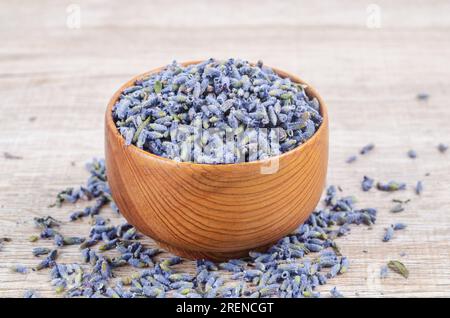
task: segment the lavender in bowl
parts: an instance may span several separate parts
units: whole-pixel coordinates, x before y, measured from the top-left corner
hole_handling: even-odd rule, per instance
[[[302,85],[280,76],[259,61],[255,66],[244,60],[232,59],[225,61],[210,59],[201,63],[183,66],[174,62],[160,72],[136,81],[134,85],[125,89],[113,108],[113,118],[116,126],[128,145],[132,144],[153,154],[178,161],[213,164],[247,162],[266,159],[283,153],[293,149],[312,137],[322,122],[318,99],[308,97]]]

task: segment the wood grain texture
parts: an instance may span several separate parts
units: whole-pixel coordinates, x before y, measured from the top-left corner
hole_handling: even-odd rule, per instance
[[[108,179],[114,200],[127,220],[143,233],[151,237],[166,249],[180,256],[193,259],[209,259],[217,261],[246,256],[250,250],[261,249],[269,246],[293,231],[306,220],[317,205],[324,188],[328,162],[328,115],[325,103],[318,93],[309,84],[306,91],[310,98],[315,97],[319,101],[323,122],[313,137],[300,146],[284,154],[262,161],[244,163],[215,165],[177,162],[148,153],[132,145],[126,146],[124,139],[119,133],[112,117],[112,110],[124,88],[135,85],[135,81],[162,70],[159,68],[135,77],[126,83],[114,94],[107,107],[105,117],[105,150]],[[296,76],[282,71],[276,72],[284,78],[289,77],[294,83],[307,84]],[[200,63],[195,62],[181,63],[185,65]]]
[[[0,297],[21,296],[26,289],[33,288],[42,296],[55,296],[47,271],[25,275],[12,274],[7,267],[20,262],[31,267],[39,262],[29,251],[35,246],[52,246],[51,241],[30,244],[25,238],[37,232],[32,223],[32,217],[51,215],[65,222],[62,233],[67,235],[88,234],[88,222],[67,222],[69,212],[84,207],[85,203],[59,208],[48,208],[56,193],[68,186],[83,184],[87,176],[82,164],[93,156],[104,157],[104,111],[111,94],[134,75],[177,60],[237,57],[255,61],[259,59],[299,76],[316,87],[327,102],[330,120],[330,152],[327,184],[341,185],[344,195],[357,195],[359,207],[375,207],[379,210],[378,222],[370,231],[363,227],[352,227],[351,234],[338,240],[341,251],[350,258],[350,271],[318,289],[325,293],[335,285],[345,296],[396,297],[450,297],[450,153],[440,154],[435,147],[440,142],[450,144],[450,106],[450,67],[448,63],[450,52],[450,2],[445,0],[419,1],[376,1],[381,10],[381,29],[368,29],[366,25],[368,2],[352,0],[316,1],[179,1],[134,1],[125,7],[121,1],[77,1],[81,9],[81,28],[73,30],[66,27],[68,1],[39,1],[24,0],[0,2],[0,97],[0,157],[4,151],[24,158],[20,160],[0,159],[0,237],[9,236],[13,242],[4,243],[0,251]],[[364,174],[382,181],[392,179],[407,182],[408,190],[395,194],[360,191],[360,183]],[[393,274],[384,280],[379,280],[379,267],[391,259],[401,259],[411,272],[408,280]],[[399,221],[407,223],[409,227],[388,243],[381,243],[384,227]],[[345,159],[369,142],[377,144],[375,150],[352,165],[345,164]],[[402,214],[393,214],[389,212],[394,197],[413,199]],[[61,248],[61,262],[80,261],[78,247]],[[419,178],[424,181],[424,194],[418,198],[411,188]],[[116,224],[124,220],[107,210],[101,213]],[[414,99],[418,92],[427,92],[432,97],[424,103]],[[194,272],[193,262],[185,262],[176,268]],[[418,151],[418,158],[412,161],[405,154],[410,148]],[[128,275],[132,270],[123,268],[118,275]],[[146,239],[145,246],[155,246],[154,241]]]

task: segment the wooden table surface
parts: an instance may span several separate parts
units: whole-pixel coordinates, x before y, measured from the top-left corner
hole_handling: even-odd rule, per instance
[[[69,28],[67,23],[73,9],[68,1],[29,1],[0,2],[0,5],[0,181],[0,236],[13,239],[0,249],[0,297],[20,297],[26,289],[35,289],[40,296],[54,296],[47,271],[23,275],[9,272],[9,266],[19,263],[32,267],[38,262],[30,253],[33,246],[50,246],[51,242],[31,243],[26,240],[29,235],[37,232],[33,225],[32,217],[50,215],[65,221],[75,207],[68,205],[58,208],[48,208],[58,190],[85,183],[87,175],[82,165],[91,158],[103,156],[103,115],[109,96],[125,81],[134,75],[176,60],[239,57],[254,61],[262,59],[265,63],[297,74],[316,87],[329,106],[331,130],[328,184],[340,185],[346,194],[357,195],[360,207],[376,207],[379,211],[378,223],[370,230],[365,227],[353,227],[350,235],[337,240],[344,254],[350,257],[350,270],[319,290],[327,292],[335,285],[347,297],[362,296],[427,297],[450,296],[450,151],[442,155],[435,147],[440,142],[450,144],[450,1],[377,1],[378,7],[369,6],[370,2],[352,0],[338,1],[197,1],[193,2],[177,1],[77,1],[81,14],[80,29]],[[384,193],[374,190],[364,193],[359,188],[364,174],[382,181],[393,179],[406,182],[409,189],[397,194]],[[400,259],[410,270],[409,280],[393,273],[385,280],[379,280],[379,268],[390,259]],[[408,223],[408,229],[397,233],[390,243],[381,242],[385,227],[394,222]],[[344,163],[347,157],[369,142],[377,144],[375,150],[351,165]],[[88,233],[87,221],[67,224],[62,228],[66,235]],[[389,212],[394,197],[412,198],[405,212],[397,214]],[[78,247],[63,247],[60,261],[80,261]],[[424,180],[424,192],[420,198],[411,190],[417,180]],[[381,27],[373,29],[371,19],[379,8]],[[415,96],[421,92],[430,93],[429,101],[418,101]],[[417,150],[418,158],[412,161],[406,154],[409,149]],[[121,220],[110,211],[104,211],[115,223]],[[4,152],[23,158],[17,159],[4,158]],[[193,271],[193,262],[185,262],[183,267]]]

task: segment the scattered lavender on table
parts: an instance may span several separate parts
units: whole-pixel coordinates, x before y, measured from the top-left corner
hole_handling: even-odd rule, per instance
[[[364,176],[363,179],[361,186],[363,191],[368,191],[372,188],[374,183],[374,179],[372,179],[366,176]]]
[[[381,191],[391,192],[395,191],[402,190],[406,189],[406,184],[401,182],[391,181],[387,182],[389,183],[384,183],[378,182],[377,185],[377,189]]]
[[[98,214],[91,215],[91,230],[85,241],[80,245],[82,264],[63,264],[56,260],[57,250],[52,250],[36,269],[50,268],[51,281],[56,293],[62,293],[68,297],[254,297],[317,297],[321,295],[315,291],[317,286],[326,284],[329,280],[346,272],[349,267],[349,260],[340,254],[335,239],[348,233],[352,224],[372,225],[376,220],[376,210],[371,208],[357,209],[354,205],[355,199],[351,197],[337,198],[337,187],[331,186],[326,191],[325,204],[326,208],[314,211],[307,221],[291,234],[280,240],[265,252],[250,252],[247,258],[232,260],[219,264],[204,260],[197,261],[196,272],[192,273],[177,270],[175,266],[183,260],[178,257],[160,257],[162,250],[146,247],[139,241],[141,237],[133,226],[125,223],[114,226]],[[136,268],[136,273],[118,280],[114,278],[117,267],[130,266]],[[46,231],[62,225],[44,217],[37,222]],[[225,284],[223,271],[229,271],[233,281]],[[103,191],[108,192],[105,172],[102,168],[100,178],[105,180]],[[104,253],[111,250],[117,255],[113,256]],[[103,167],[105,163],[101,160],[96,163]],[[35,249],[39,254],[45,250]],[[335,289],[336,295],[341,294]]]
[[[361,155],[364,155],[370,152],[374,149],[375,145],[373,143],[369,143],[371,144],[368,144],[361,149],[360,152]]]
[[[417,195],[421,195],[423,191],[423,185],[422,181],[418,181],[415,187],[415,192]]]
[[[113,118],[120,133],[124,138],[127,145],[132,144],[151,153],[178,161],[216,164],[260,160],[275,156],[293,149],[312,137],[323,121],[320,110],[318,99],[308,97],[303,86],[293,82],[288,78],[282,78],[260,62],[254,66],[243,60],[231,59],[224,61],[210,59],[198,64],[183,66],[174,62],[158,73],[136,81],[134,85],[125,89],[113,108]]]
[[[417,152],[414,150],[409,150],[407,153],[408,157],[412,159],[418,158],[417,157]]]
[[[449,146],[445,144],[441,143],[440,143],[437,148],[438,148],[439,152],[444,153],[448,150]]]

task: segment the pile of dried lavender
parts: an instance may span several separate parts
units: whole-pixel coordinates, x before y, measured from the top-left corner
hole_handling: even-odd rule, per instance
[[[210,59],[204,62],[185,67],[174,62],[163,70],[144,79],[136,81],[135,85],[124,90],[113,108],[113,118],[119,131],[128,145],[132,144],[154,154],[179,161],[193,161],[199,163],[232,163],[265,159],[288,151],[303,143],[313,135],[322,122],[317,99],[308,97],[302,85],[294,83],[289,78],[282,78],[260,62],[253,67],[246,61],[235,59],[220,61]]]
[[[63,190],[57,197],[58,204],[65,202],[75,202],[81,198],[98,200],[93,206],[71,214],[69,220],[74,221],[81,217],[90,216],[92,226],[87,238],[81,237],[65,237],[58,232],[63,223],[49,217],[35,219],[36,225],[41,228],[40,239],[54,239],[55,249],[39,248],[33,249],[33,254],[37,257],[45,256],[35,269],[51,268],[50,273],[56,292],[63,293],[68,297],[271,297],[319,297],[315,290],[318,285],[326,284],[328,280],[347,271],[349,264],[348,259],[341,255],[334,239],[349,232],[351,224],[359,224],[372,225],[376,219],[376,210],[371,208],[363,209],[355,209],[353,197],[337,198],[337,189],[333,186],[328,187],[325,200],[325,208],[314,212],[306,222],[290,235],[282,239],[265,253],[250,252],[248,257],[217,264],[204,260],[197,262],[196,270],[191,273],[178,271],[174,266],[184,260],[176,256],[160,257],[161,250],[144,246],[140,240],[140,236],[132,226],[126,223],[114,226],[98,214],[102,206],[111,201],[103,160],[94,160],[88,167],[90,175],[86,186]],[[79,244],[83,264],[64,264],[57,261],[58,252],[64,249],[63,245]],[[128,277],[117,278],[117,267],[130,266],[136,268],[136,273]],[[331,295],[340,296],[338,290],[332,289]],[[231,282],[225,283],[225,278],[231,278]]]

